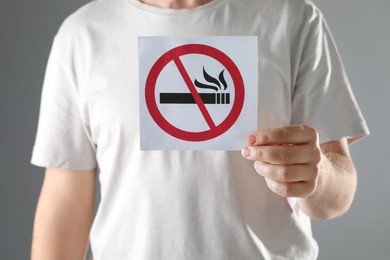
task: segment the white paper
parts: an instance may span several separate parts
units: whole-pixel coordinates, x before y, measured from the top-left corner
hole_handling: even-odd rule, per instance
[[[258,113],[258,61],[257,36],[216,36],[214,37],[139,37],[139,67],[140,101],[140,144],[141,150],[240,150],[245,144],[247,135],[257,129]]]

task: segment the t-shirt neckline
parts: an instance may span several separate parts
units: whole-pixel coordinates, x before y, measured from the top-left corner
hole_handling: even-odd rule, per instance
[[[147,13],[160,15],[167,16],[177,17],[190,15],[195,14],[203,13],[218,7],[228,1],[229,0],[213,0],[205,4],[192,8],[175,9],[158,7],[146,4],[138,0],[124,0],[134,7],[143,11]]]

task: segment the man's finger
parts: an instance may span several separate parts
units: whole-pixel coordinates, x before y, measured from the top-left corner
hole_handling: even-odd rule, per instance
[[[308,165],[290,165],[286,166],[264,163],[259,161],[255,161],[254,167],[257,173],[268,179],[278,182],[294,182],[309,181],[316,176],[309,173],[318,171],[315,169],[316,165],[309,166],[314,169],[310,169]]]
[[[266,182],[268,187],[275,193],[279,195],[287,198],[288,197],[297,197],[304,198],[308,196],[314,192],[316,186],[310,185],[306,182],[289,182],[283,183],[274,181],[266,178]]]
[[[242,155],[249,160],[258,161],[275,164],[304,164],[312,162],[317,157],[319,153],[318,149],[314,146],[308,145],[291,145],[289,146],[253,146],[245,147],[242,151]]]
[[[261,130],[257,132],[252,133],[247,139],[247,143],[250,145],[272,145],[295,144],[303,144],[318,140],[318,135],[317,131],[313,128],[309,126],[305,125],[289,125],[291,126],[286,126]]]

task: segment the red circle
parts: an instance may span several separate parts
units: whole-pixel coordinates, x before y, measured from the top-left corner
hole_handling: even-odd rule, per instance
[[[150,114],[158,126],[167,133],[179,139],[189,141],[204,141],[212,139],[224,133],[233,126],[240,114],[243,106],[245,93],[244,84],[240,71],[235,64],[226,54],[215,48],[207,45],[199,44],[188,44],[176,47],[168,51],[157,60],[152,67],[146,80],[145,93],[146,104]],[[232,108],[226,119],[214,128],[205,131],[197,132],[191,132],[180,129],[174,126],[166,120],[159,110],[155,96],[156,83],[159,75],[165,66],[175,58],[189,54],[202,54],[213,58],[225,66],[233,80],[235,92],[235,96]]]

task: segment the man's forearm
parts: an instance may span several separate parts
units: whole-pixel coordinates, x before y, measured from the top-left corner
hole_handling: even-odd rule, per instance
[[[319,167],[317,187],[311,196],[297,200],[302,211],[312,218],[317,219],[327,219],[339,216],[345,213],[349,208],[353,200],[357,184],[357,177],[355,169],[352,162],[348,156],[342,155],[332,152],[324,152]]]

